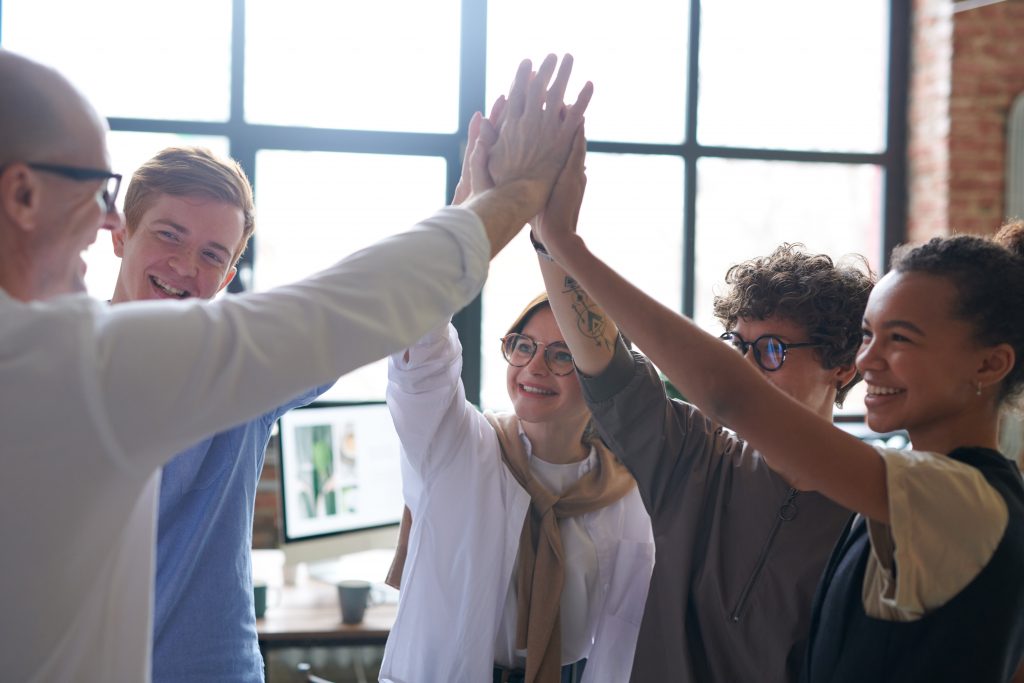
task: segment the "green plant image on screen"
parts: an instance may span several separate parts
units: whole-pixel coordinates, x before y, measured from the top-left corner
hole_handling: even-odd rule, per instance
[[[333,515],[337,513],[337,502],[333,479],[334,465],[332,454],[332,425],[310,425],[296,428],[297,455],[302,472],[301,481],[302,486],[301,495],[304,505],[304,512],[307,518],[312,518],[325,515]]]
[[[281,417],[279,425],[281,498],[284,537],[286,541],[394,524],[400,520],[404,504],[401,487],[401,445],[387,406],[382,401],[362,404],[314,404],[289,411]]]

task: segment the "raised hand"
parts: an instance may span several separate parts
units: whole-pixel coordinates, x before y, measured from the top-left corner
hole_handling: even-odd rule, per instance
[[[567,238],[575,233],[587,181],[585,169],[586,142],[583,125],[579,125],[567,161],[556,181],[547,204],[542,212],[531,222],[535,238],[547,247],[552,248],[557,252],[564,246]]]
[[[488,117],[485,120],[479,112],[474,113],[469,125],[468,135],[460,177],[452,201],[452,206],[461,204],[472,195],[491,189],[495,185],[487,168],[490,150],[497,138],[497,122],[505,109],[506,100],[503,94],[495,102]]]
[[[529,215],[536,215],[546,205],[552,189],[568,157],[594,88],[589,81],[581,90],[574,105],[566,106],[563,100],[573,61],[571,55],[565,55],[553,80],[557,58],[548,54],[535,75],[529,59],[522,62],[514,80],[504,112],[500,115],[498,140],[491,150],[488,169],[497,186],[514,183],[522,183]]]

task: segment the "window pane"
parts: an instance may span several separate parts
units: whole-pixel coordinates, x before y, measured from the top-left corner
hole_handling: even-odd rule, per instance
[[[885,146],[888,25],[887,0],[848,2],[738,0],[731,2],[707,2],[702,4],[700,62],[699,140],[703,145],[878,152]]]
[[[595,95],[587,113],[587,131],[589,139],[638,142],[677,143],[683,140],[685,122],[686,40],[688,33],[688,2],[663,2],[659,0],[634,0],[625,11],[623,5],[576,0],[553,2],[545,0],[492,0],[488,6],[487,105],[506,92],[521,60],[530,57],[536,65],[549,52],[574,54],[575,66],[566,96],[571,103],[586,80],[595,83]]]
[[[226,138],[218,137],[113,131],[108,134],[107,142],[111,157],[113,171],[122,174],[123,178],[117,202],[119,208],[123,210],[123,202],[132,175],[136,169],[166,147],[187,145],[207,147],[215,153],[224,156],[228,156],[228,142]],[[109,231],[101,230],[96,241],[83,256],[88,268],[85,279],[88,292],[94,297],[106,300],[111,299],[120,267],[120,259],[114,255]]]
[[[350,129],[425,132],[451,132],[457,129],[460,28],[460,6],[458,0],[399,0],[395,2],[337,2],[333,0],[296,0],[287,3],[257,0],[246,5],[246,120],[257,123]]]
[[[602,154],[590,153],[587,158],[587,190],[580,217],[579,230],[595,253],[639,287],[673,310],[680,310],[683,164],[677,157]],[[493,261],[483,297],[481,404],[486,408],[508,409],[510,404],[505,387],[506,363],[501,354],[498,340],[520,311],[544,287],[534,252],[525,230]]]
[[[768,254],[782,242],[802,242],[811,253],[825,253],[837,260],[851,253],[866,256],[873,270],[878,271],[882,246],[880,229],[883,173],[879,166],[703,159],[698,166],[695,309],[697,322],[704,328],[717,334],[722,328],[713,316],[712,301],[715,293],[722,291],[725,273],[730,266],[747,259]],[[862,398],[853,395],[847,400],[846,411],[863,412]]]
[[[263,290],[299,279],[329,266],[349,254],[385,237],[408,229],[445,204],[446,162],[441,158],[316,152],[262,151],[256,155],[257,227],[255,235],[254,282],[256,290]],[[381,361],[346,375],[331,391],[324,395],[324,400],[378,400],[384,398],[386,387],[386,361]]]
[[[2,0],[3,43],[6,48],[55,67],[79,87],[101,114],[111,117],[214,121],[226,121],[229,115],[230,81],[231,0],[177,0],[173,3],[152,3],[133,0],[108,0],[100,4],[75,0]]]

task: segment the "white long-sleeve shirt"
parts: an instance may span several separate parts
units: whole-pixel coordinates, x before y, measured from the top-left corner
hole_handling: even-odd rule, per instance
[[[477,215],[465,209],[446,208],[408,233],[382,241],[303,281],[267,292],[225,298],[212,303],[137,302],[111,307],[81,295],[25,304],[0,293],[0,530],[0,663],[5,681],[148,682],[157,476],[158,468],[179,451],[206,436],[267,411],[305,390],[404,347],[472,300],[486,276],[490,246]]]
[[[433,331],[409,349],[408,362],[400,352],[390,357],[388,401],[402,445],[403,492],[413,520],[401,584],[402,588],[396,620],[387,643],[379,679],[389,683],[475,683],[492,679],[497,635],[503,618],[530,497],[503,464],[496,434],[484,416],[466,401],[461,379],[461,347],[453,327]],[[597,553],[597,579],[585,632],[593,635],[590,646],[571,655],[587,657],[583,683],[621,683],[628,681],[654,559],[654,546],[649,517],[635,488],[616,503],[580,517]]]

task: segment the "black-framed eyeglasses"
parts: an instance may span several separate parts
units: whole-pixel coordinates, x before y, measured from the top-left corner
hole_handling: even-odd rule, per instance
[[[744,357],[749,349],[753,349],[754,359],[758,366],[769,372],[780,370],[786,359],[788,350],[794,348],[824,347],[824,344],[809,342],[791,343],[783,342],[779,337],[772,335],[763,335],[752,341],[746,341],[738,334],[734,332],[727,332],[719,336],[722,340],[730,344]]]
[[[121,175],[104,170],[34,162],[24,162],[28,167],[36,170],[54,174],[77,181],[90,181],[101,180],[105,181],[97,195],[103,202],[107,213],[116,212],[116,201],[122,179]]]
[[[547,344],[537,341],[526,335],[518,333],[510,333],[501,339],[503,356],[510,365],[517,367],[523,367],[530,363],[537,351],[539,346],[544,346],[543,357],[547,367],[555,376],[564,376],[574,372],[575,366],[571,353],[564,342],[554,342]]]

